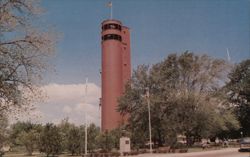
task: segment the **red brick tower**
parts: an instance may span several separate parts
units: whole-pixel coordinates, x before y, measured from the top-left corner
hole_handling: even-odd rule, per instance
[[[101,126],[103,131],[108,130],[108,131],[116,128],[126,120],[126,118],[121,116],[117,111],[118,99],[122,94],[124,90],[125,85],[131,76],[131,71],[130,48],[130,37],[129,28],[121,25],[123,24],[120,21],[111,19],[113,20],[106,20],[102,22],[102,44],[101,42],[102,48],[102,96],[101,103],[102,107]]]

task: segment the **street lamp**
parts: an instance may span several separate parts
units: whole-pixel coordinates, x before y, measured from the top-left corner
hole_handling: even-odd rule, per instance
[[[146,88],[146,97],[148,109],[148,117],[149,121],[148,122],[149,128],[149,132],[150,146],[150,153],[152,153],[152,143],[151,128],[151,117],[150,106],[150,102],[149,95],[150,97],[149,88]]]

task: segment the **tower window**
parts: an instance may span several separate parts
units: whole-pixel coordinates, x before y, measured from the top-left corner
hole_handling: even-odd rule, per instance
[[[122,39],[120,35],[114,34],[107,34],[103,36],[102,37],[102,41],[109,40],[115,40],[122,41]]]
[[[102,26],[102,30],[104,31],[108,29],[116,29],[121,31],[121,25],[116,24],[112,23],[108,24],[106,24]]]

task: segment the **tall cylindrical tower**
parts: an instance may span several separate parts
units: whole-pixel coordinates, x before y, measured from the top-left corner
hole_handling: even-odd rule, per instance
[[[129,28],[121,25],[123,24],[120,21],[111,19],[110,20],[106,20],[102,22],[102,34],[101,32],[102,38],[102,96],[101,100],[102,112],[101,126],[103,131],[115,129],[125,122],[126,122],[128,116],[121,116],[119,112],[117,112],[118,99],[122,94],[125,90],[125,85],[131,77],[131,71],[130,48],[130,35]]]
[[[117,99],[121,96],[123,84],[122,83],[122,43],[121,45],[122,40],[121,33],[122,25],[120,21],[114,20],[107,20],[102,23],[102,80],[102,130],[110,130],[115,128],[119,125],[121,118],[120,114],[117,111]]]

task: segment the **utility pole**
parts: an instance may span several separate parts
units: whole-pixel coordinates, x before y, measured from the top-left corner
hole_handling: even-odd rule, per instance
[[[86,110],[85,112],[85,154],[87,157],[87,147],[88,143],[87,138],[88,134],[87,136],[87,119]],[[86,102],[87,96],[87,90],[88,78],[86,78],[85,89],[85,96],[84,101],[86,104],[87,100]]]
[[[149,89],[147,86],[146,91],[146,96],[148,108],[148,113],[149,125],[148,123],[149,127],[149,132],[150,146],[150,153],[152,153],[152,142],[151,127],[151,119],[150,104],[150,96]]]
[[[85,155],[87,155],[87,136],[88,138],[87,133],[87,125],[86,114],[85,116]]]

